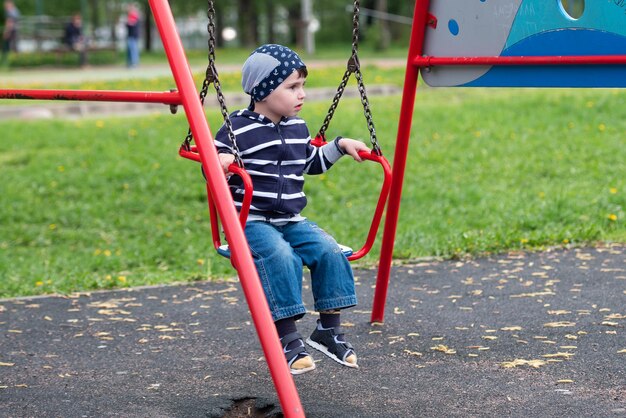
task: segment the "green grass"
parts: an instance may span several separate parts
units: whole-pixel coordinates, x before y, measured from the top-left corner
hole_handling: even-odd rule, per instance
[[[616,90],[419,89],[395,252],[397,260],[429,256],[451,257],[564,245],[582,245],[605,241],[626,242],[626,177],[623,164],[626,154],[623,136],[626,126],[621,107],[626,93]],[[0,121],[4,139],[0,144],[0,168],[3,180],[0,184],[0,297],[86,290],[194,280],[235,275],[229,262],[212,251],[203,183],[197,164],[177,157],[176,151],[187,125],[183,115],[156,115],[143,117],[72,121]],[[378,166],[367,162],[359,165],[345,157],[326,175],[308,179],[307,190],[310,202],[304,214],[317,221],[344,243],[359,248],[367,232],[380,181]],[[392,160],[400,105],[400,97],[371,98],[379,139],[387,157]],[[344,99],[328,133],[363,138],[367,133],[358,99]],[[316,131],[329,103],[309,103],[301,114]],[[381,240],[362,264],[376,263]],[[209,123],[215,128],[221,123],[218,111],[208,112]]]

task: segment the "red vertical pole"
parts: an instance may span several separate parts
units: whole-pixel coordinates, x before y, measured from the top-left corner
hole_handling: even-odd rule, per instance
[[[413,60],[422,54],[425,32],[427,25],[430,0],[416,0],[405,77],[396,146],[394,157],[391,188],[387,211],[374,298],[371,317],[371,322],[384,322],[384,310],[390,274],[396,230],[398,221],[402,188],[407,158],[414,104],[419,73],[419,68],[413,64]]]
[[[304,412],[292,377],[289,371],[267,303],[236,211],[230,199],[217,199],[215,203],[224,227],[231,251],[233,263],[238,272],[242,286],[277,392],[285,417],[304,417]],[[212,136],[193,80],[191,71],[167,0],[148,0],[151,7],[177,87],[182,97],[182,102],[199,152],[210,189],[214,191],[214,196],[229,196],[230,194],[213,142]]]

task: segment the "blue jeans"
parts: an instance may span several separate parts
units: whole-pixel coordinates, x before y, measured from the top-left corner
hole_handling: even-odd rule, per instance
[[[139,41],[137,38],[127,37],[127,66],[132,68],[138,66],[139,62]]]
[[[322,311],[340,309],[356,305],[357,301],[355,292],[353,272],[348,261],[333,238],[311,221],[304,220],[299,222],[291,222],[283,226],[277,226],[264,222],[255,221],[247,223],[245,232],[251,251],[274,321],[290,317],[301,318],[306,312],[302,299],[302,287],[303,265],[310,268],[315,311]]]

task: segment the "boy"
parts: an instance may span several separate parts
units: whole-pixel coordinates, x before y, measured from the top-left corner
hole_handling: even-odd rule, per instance
[[[304,86],[308,70],[299,56],[289,48],[274,43],[258,47],[245,62],[242,71],[242,87],[251,97],[251,106],[230,115],[240,156],[253,181],[253,199],[245,231],[253,257],[291,373],[300,374],[315,369],[315,364],[297,330],[296,321],[304,316],[305,308],[302,302],[302,270],[304,264],[310,269],[315,310],[321,313],[316,328],[306,342],[344,366],[357,368],[357,358],[353,348],[345,339],[340,327],[340,310],[357,304],[353,274],[349,263],[334,239],[314,223],[299,214],[306,204],[303,174],[320,174],[326,171],[343,155],[348,154],[360,162],[359,151],[370,151],[361,141],[340,137],[319,148],[313,146],[305,122],[297,116],[303,105],[305,97]],[[232,146],[225,125],[216,134],[215,143],[225,172],[234,159]],[[243,187],[238,177],[230,177],[229,182],[236,207],[240,207],[243,199]]]

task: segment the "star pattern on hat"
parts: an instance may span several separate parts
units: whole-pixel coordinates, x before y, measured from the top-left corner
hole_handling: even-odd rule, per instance
[[[296,53],[287,47],[275,44],[268,44],[258,48],[251,54],[260,53],[268,55],[276,59],[277,63],[276,67],[262,80],[255,86],[251,89],[251,95],[255,101],[261,101],[266,97],[287,78],[293,72],[305,67],[304,63]]]

